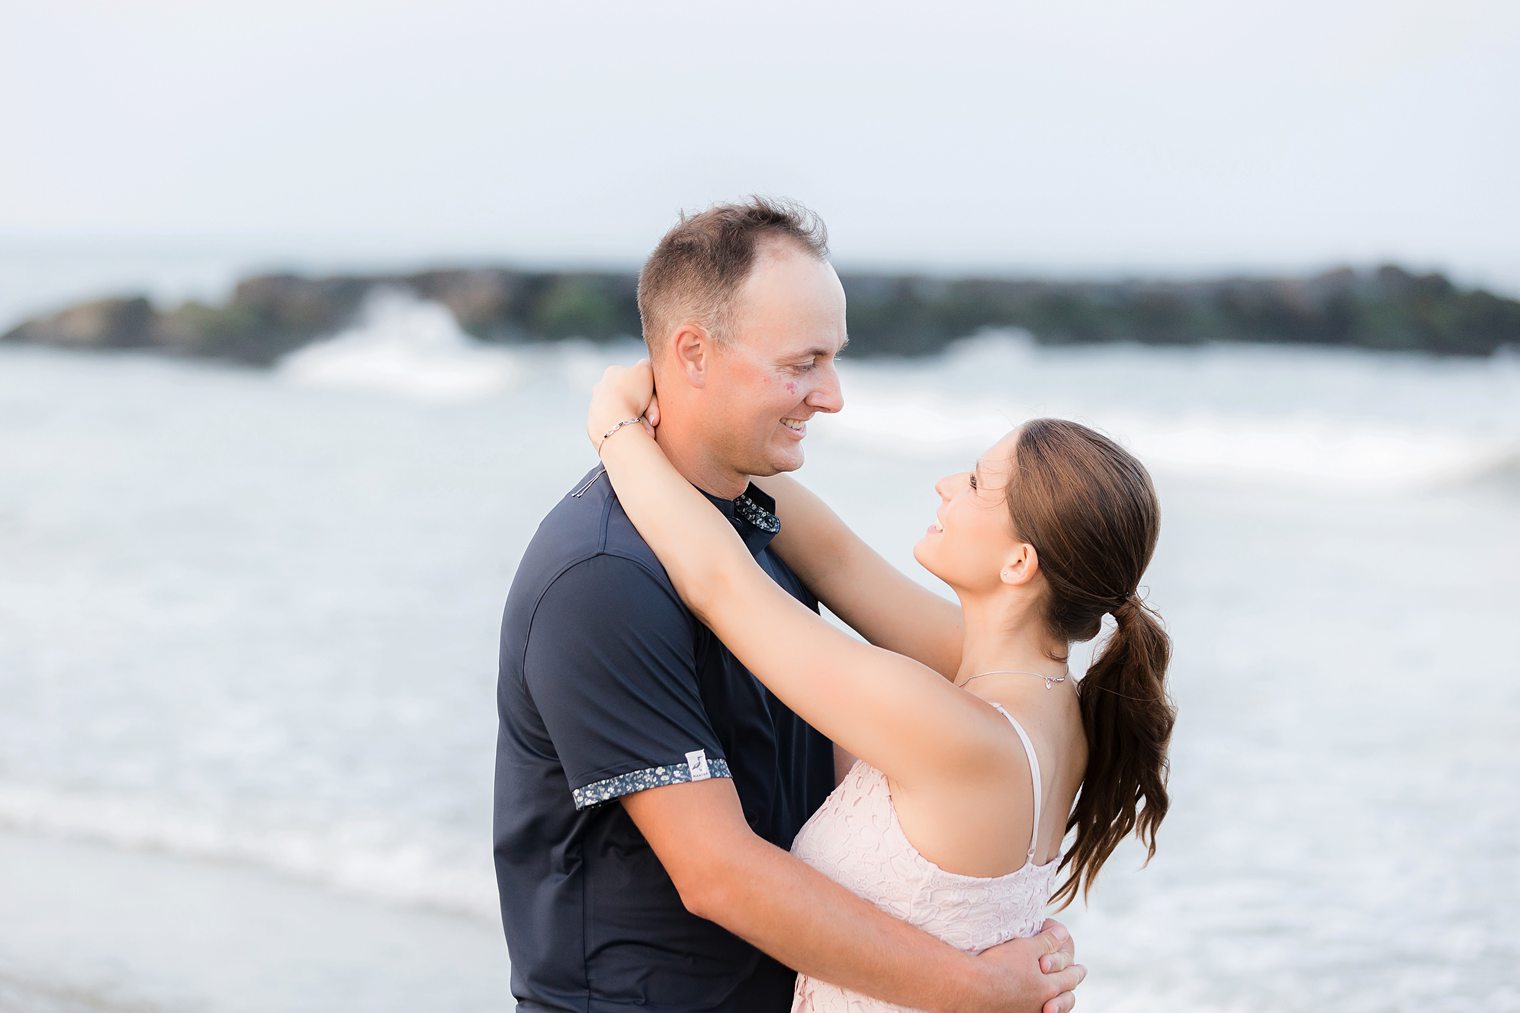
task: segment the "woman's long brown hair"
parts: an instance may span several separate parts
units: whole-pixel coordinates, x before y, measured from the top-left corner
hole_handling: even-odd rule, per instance
[[[1059,868],[1069,873],[1052,899],[1065,908],[1080,891],[1085,898],[1104,862],[1132,831],[1147,848],[1147,862],[1156,852],[1156,831],[1168,811],[1168,746],[1176,711],[1166,693],[1165,674],[1170,658],[1170,641],[1155,612],[1138,598],[1138,584],[1152,557],[1159,536],[1160,508],[1149,474],[1135,458],[1107,437],[1074,422],[1039,418],[1025,424],[1016,443],[1006,497],[1015,532],[1033,547],[1049,589],[1044,618],[1051,634],[1066,643],[1090,640],[1100,632],[1103,615],[1112,614],[1117,624],[1077,689],[1089,753],[1084,779],[1066,830],[1076,835]]]

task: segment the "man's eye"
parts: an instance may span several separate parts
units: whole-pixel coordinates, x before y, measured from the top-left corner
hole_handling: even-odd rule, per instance
[[[975,490],[979,487],[974,473],[969,476],[969,484],[971,489]]]

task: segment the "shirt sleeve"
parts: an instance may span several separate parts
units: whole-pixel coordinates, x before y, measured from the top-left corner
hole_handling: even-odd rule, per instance
[[[731,775],[699,693],[696,658],[697,623],[670,588],[636,561],[602,554],[573,565],[546,590],[533,615],[522,665],[527,687],[558,754],[575,808],[582,809],[653,787]]]

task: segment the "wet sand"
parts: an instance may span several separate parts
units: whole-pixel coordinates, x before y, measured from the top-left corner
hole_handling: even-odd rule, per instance
[[[500,1011],[513,1009],[506,952],[497,925],[473,918],[366,901],[251,868],[30,835],[0,830],[0,1008],[12,1013],[146,1013],[273,1011]]]

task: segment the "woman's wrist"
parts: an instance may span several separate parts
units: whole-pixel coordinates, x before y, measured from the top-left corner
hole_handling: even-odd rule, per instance
[[[622,429],[641,425],[650,429],[648,418],[657,418],[654,397],[653,373],[647,359],[631,367],[609,366],[593,389],[587,417],[587,437],[599,455],[606,440]]]
[[[608,427],[597,442],[596,449],[599,456],[603,447],[607,441],[625,429],[634,428],[643,428],[648,422],[642,413],[623,418]]]

